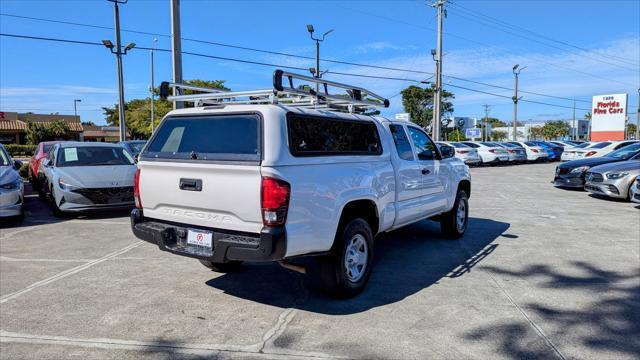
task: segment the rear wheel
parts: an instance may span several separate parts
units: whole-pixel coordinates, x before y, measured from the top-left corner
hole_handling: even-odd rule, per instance
[[[242,264],[242,261],[233,261],[224,263],[220,263],[203,260],[199,260],[201,264],[213,271],[222,273],[233,272],[239,270]]]
[[[442,215],[440,222],[443,236],[448,239],[457,239],[463,236],[466,230],[468,223],[468,210],[469,210],[467,193],[463,190],[459,190],[457,194],[453,208],[448,212]]]
[[[371,228],[367,222],[359,217],[347,223],[336,237],[333,249],[329,255],[317,258],[318,264],[318,275],[322,288],[334,296],[343,298],[355,296],[363,290],[371,273],[373,257],[373,234]]]

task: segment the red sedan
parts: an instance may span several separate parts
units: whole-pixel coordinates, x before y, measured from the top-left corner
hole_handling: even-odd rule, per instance
[[[29,179],[32,185],[34,190],[40,190],[41,185],[38,178],[38,173],[42,160],[47,157],[48,153],[52,148],[56,144],[62,141],[48,141],[46,142],[40,142],[35,153],[30,160],[29,167]]]

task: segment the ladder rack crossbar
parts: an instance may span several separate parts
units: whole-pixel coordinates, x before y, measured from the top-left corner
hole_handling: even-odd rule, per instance
[[[276,69],[273,76],[273,89],[242,91],[228,91],[210,88],[206,88],[185,84],[162,82],[160,89],[160,97],[169,101],[180,102],[192,102],[197,106],[210,106],[232,104],[281,104],[291,106],[309,107],[352,112],[363,112],[368,108],[389,107],[389,100],[382,97],[364,88],[308,76],[291,73]],[[317,91],[307,85],[295,87],[294,79],[304,82],[318,84]],[[346,94],[333,94],[328,91],[329,87],[345,90]],[[202,93],[190,94],[183,94],[184,90],[198,91]],[[170,95],[170,88],[173,88],[178,95]]]

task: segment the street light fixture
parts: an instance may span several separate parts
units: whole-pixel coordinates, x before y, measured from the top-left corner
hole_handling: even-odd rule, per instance
[[[322,42],[326,39],[324,38],[335,30],[332,29],[324,33],[321,38],[317,38],[313,36],[315,30],[312,24],[307,25],[307,30],[309,33],[312,40],[316,42],[316,66],[314,70],[314,77],[321,78],[322,74],[320,70],[320,61],[319,57],[320,47],[320,42]],[[320,91],[319,90],[319,84],[316,83],[316,92]]]
[[[75,99],[73,100],[74,104],[74,118],[77,119],[78,119],[77,112],[77,103],[82,101],[80,100],[82,99]]]
[[[150,50],[150,89],[149,87],[150,93],[150,109],[151,129],[151,133],[153,133],[155,128],[154,100],[155,95],[154,82],[154,51],[155,45],[159,39],[155,38],[153,40],[152,46]]]
[[[103,45],[107,48],[111,50],[113,50],[114,46],[112,42],[109,40],[102,40]]]

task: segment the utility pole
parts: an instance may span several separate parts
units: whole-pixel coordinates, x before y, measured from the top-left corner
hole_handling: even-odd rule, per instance
[[[519,75],[522,70],[526,68],[526,66],[519,69],[519,64],[515,64],[512,70],[515,76],[515,80],[514,95],[512,99],[514,103],[513,122],[513,133],[512,140],[517,142],[517,103],[522,98],[518,98],[518,81]]]
[[[576,121],[576,102],[574,98],[573,101],[573,130],[572,128],[573,134],[573,140],[577,140],[578,135],[578,131]]]
[[[324,41],[326,36],[335,30],[332,29],[324,33],[321,38],[317,38],[313,37],[314,29],[313,25],[310,24],[306,26],[312,40],[315,41],[315,51],[316,49],[315,58],[315,68],[311,68],[309,69],[312,74],[315,78],[321,78],[322,74],[320,70],[320,42]],[[320,84],[316,83],[316,93],[319,93],[319,85]]]
[[[182,70],[181,43],[180,16],[180,0],[170,0],[171,10],[171,27],[172,49],[173,80],[176,83],[183,83]],[[174,101],[173,105],[174,109],[179,109],[183,108],[183,103],[181,102]],[[173,96],[178,95],[178,91],[174,86],[173,91]]]
[[[443,10],[446,0],[437,0],[438,24],[436,55],[436,82],[434,98],[434,118],[432,127],[433,129],[433,141],[440,141],[441,111],[441,101],[442,79],[442,40],[443,18]]]
[[[489,110],[490,110],[490,105],[486,104],[484,106],[483,104],[485,111],[485,116],[483,136],[482,135],[483,141],[488,141],[488,131],[487,127]]]
[[[121,42],[120,29],[119,12],[119,8],[118,4],[125,4],[128,0],[107,0],[114,3],[115,33],[116,39],[115,52],[114,49],[114,45],[108,40],[103,40],[102,42],[112,53],[116,55],[117,61],[117,69],[119,96],[118,108],[119,112],[120,133],[119,136],[121,141],[126,141],[126,129],[125,108],[123,84],[122,55],[126,55],[127,52],[135,47],[135,43],[129,43],[122,51]]]
[[[150,50],[150,109],[151,129],[151,133],[153,134],[155,127],[154,103],[155,92],[154,91],[154,48],[158,38],[154,38],[153,41],[152,46]]]

